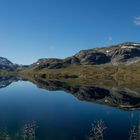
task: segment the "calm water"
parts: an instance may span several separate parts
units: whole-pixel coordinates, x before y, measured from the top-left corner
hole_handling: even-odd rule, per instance
[[[132,136],[132,140],[140,134],[140,129],[139,125],[140,121],[139,114],[140,116],[139,107],[140,99],[137,94],[136,97],[131,97],[134,99],[134,103],[129,101],[130,95],[128,96],[124,95],[123,104],[120,100],[121,107],[116,107],[114,102],[110,103],[110,105],[104,104],[108,102],[107,101],[109,94],[106,90],[90,87],[86,88],[86,90],[81,89],[77,93],[77,89],[73,89],[72,93],[64,92],[61,88],[66,90],[64,84],[63,87],[58,82],[55,88],[51,89],[52,91],[45,89],[38,88],[38,87],[30,82],[26,81],[19,81],[11,79],[6,79],[2,78],[0,85],[1,85],[0,92],[0,140],[65,140],[103,140],[101,139],[110,140],[130,140]],[[100,103],[94,101],[95,94],[98,94],[98,91],[103,93],[101,97],[96,95],[96,98]],[[71,87],[67,87],[67,91],[71,91]],[[93,90],[95,91],[94,96],[90,94],[93,94]],[[84,95],[88,95],[83,100]],[[103,104],[102,99],[105,99]],[[82,93],[82,96],[78,95]],[[71,94],[76,93],[75,95]],[[106,95],[104,98],[104,94]],[[128,102],[130,103],[128,106]]]

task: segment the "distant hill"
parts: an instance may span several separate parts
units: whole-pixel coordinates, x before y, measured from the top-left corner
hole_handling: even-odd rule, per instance
[[[28,68],[30,66],[24,65],[20,65],[12,63],[11,61],[6,58],[2,57],[0,57],[0,70],[5,71],[16,71],[20,70],[24,68]]]
[[[140,61],[140,43],[127,42],[116,45],[100,48],[96,48],[87,50],[82,50],[73,56],[62,59],[51,58],[47,59],[48,58],[40,59],[35,63],[30,66],[34,67],[43,68],[55,69],[67,67],[73,65],[84,65],[82,66],[90,65],[100,65],[105,64],[118,65],[122,64],[129,65],[136,63]]]
[[[12,63],[12,62],[5,58],[1,57],[0,58],[0,70],[4,70],[13,71],[17,69],[18,65]]]
[[[46,58],[40,59],[36,62],[28,66],[14,64],[10,61],[5,58],[0,57],[0,69],[1,73],[6,70],[7,71],[11,71],[18,72],[21,74],[28,74],[45,78],[89,78],[87,79],[96,78],[107,78],[131,80],[133,79],[136,80],[140,80],[140,43],[126,42],[117,45],[107,46],[108,47],[97,48],[86,50],[82,50],[76,54],[70,57],[68,57],[64,59],[50,58]]]
[[[122,64],[127,65],[135,64],[140,62],[140,43],[127,42],[116,45],[108,46],[107,47],[90,49],[86,50],[82,50],[76,54],[70,57],[64,58],[66,59],[48,58],[44,58],[40,59],[36,62],[29,66],[31,67],[35,67],[40,69],[44,68],[53,69],[63,68],[68,67],[73,65],[76,66],[80,65],[84,66],[93,65],[100,65],[104,64],[118,65]],[[6,58],[0,57],[0,69],[7,70],[20,70],[24,68],[28,68],[28,66],[14,64]]]

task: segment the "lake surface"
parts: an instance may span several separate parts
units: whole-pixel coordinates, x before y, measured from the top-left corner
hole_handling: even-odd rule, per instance
[[[36,85],[28,81],[23,81],[18,79],[12,78],[1,78],[0,83],[0,140],[95,140],[134,140],[136,137],[139,138],[140,128],[140,113],[139,109],[140,105],[140,95],[136,95],[139,94],[135,92],[133,93],[137,94],[133,97],[129,94],[133,92],[127,89],[128,95],[122,90],[119,93],[119,99],[115,98],[111,98],[116,101],[120,101],[119,103],[109,100],[111,96],[107,89],[96,87],[72,87],[64,84],[58,83],[51,83],[51,87],[46,83],[48,89],[38,88],[37,86],[41,87],[40,85]],[[121,95],[123,95],[123,99],[121,100]],[[101,96],[97,94],[102,94]]]

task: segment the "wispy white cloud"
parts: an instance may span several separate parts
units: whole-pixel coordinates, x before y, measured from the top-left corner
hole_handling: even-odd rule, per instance
[[[140,16],[136,17],[134,19],[134,24],[138,26],[140,26]]]

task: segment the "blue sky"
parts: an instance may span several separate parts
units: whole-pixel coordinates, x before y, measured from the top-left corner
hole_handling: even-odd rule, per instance
[[[140,0],[0,0],[0,55],[9,59],[14,63],[23,64],[30,64],[34,62],[40,58],[49,58],[51,57],[62,58],[73,55],[77,52],[82,49],[86,49],[114,44],[126,41],[140,42]]]

